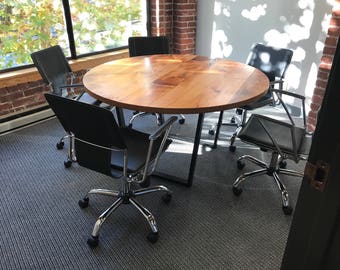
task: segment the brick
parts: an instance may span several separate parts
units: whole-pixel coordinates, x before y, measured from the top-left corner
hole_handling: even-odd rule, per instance
[[[13,103],[13,107],[16,108],[22,106],[29,105],[27,104],[33,103],[35,102],[35,98],[34,96],[30,96],[28,97],[24,97],[20,99],[14,100]]]
[[[323,98],[323,96],[316,95],[314,94],[312,98],[312,102],[317,105],[321,105]]]
[[[330,20],[330,26],[340,26],[340,18],[332,17]]]
[[[36,107],[40,107],[42,105],[47,104],[46,100],[39,100],[39,101],[29,104],[26,106],[26,109],[30,109]]]
[[[316,82],[316,86],[322,88],[326,88],[327,84],[328,81],[326,80],[322,80],[318,78]]]
[[[337,43],[337,38],[332,37],[328,36],[325,41],[325,46],[328,46],[335,47]]]
[[[26,110],[26,107],[25,106],[22,106],[14,108],[15,113],[16,112],[20,112]]]
[[[316,95],[323,96],[325,92],[325,88],[316,87],[314,90],[313,96],[314,95]]]
[[[310,107],[312,111],[316,111],[316,112],[320,109],[320,105],[322,104],[318,104],[312,103]]]
[[[15,91],[17,92],[13,92],[9,94],[8,94],[5,96],[0,97],[0,103],[9,102],[13,102],[11,101],[16,100],[23,97],[23,92],[21,91]]]
[[[5,111],[7,111],[13,108],[12,104],[11,102],[8,102],[4,103],[0,103],[0,112]]]
[[[329,27],[328,31],[328,35],[332,37],[338,38],[340,34],[340,27],[338,26],[334,27]]]
[[[44,87],[42,86],[38,86],[40,87],[36,87],[28,89],[23,92],[24,96],[30,96],[40,93],[44,91]]]
[[[333,56],[335,53],[336,47],[332,47],[326,46],[328,47],[324,47],[323,53],[327,55]]]
[[[325,71],[321,69],[320,68],[317,75],[317,79],[318,78],[322,80],[328,80],[329,75],[329,71]]]
[[[0,97],[3,96],[7,95],[9,92],[7,89],[7,87],[3,87],[5,88],[0,88]]]
[[[320,68],[327,70],[330,70],[332,65],[332,64],[327,63],[323,62],[320,64]]]

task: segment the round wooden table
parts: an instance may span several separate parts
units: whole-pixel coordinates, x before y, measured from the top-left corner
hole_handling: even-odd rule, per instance
[[[199,114],[188,178],[186,184],[190,187],[193,179],[201,133],[204,113],[224,110],[243,106],[256,100],[266,93],[269,86],[269,80],[262,72],[248,65],[224,59],[211,60],[206,57],[195,55],[152,55],[126,58],[105,63],[93,68],[84,75],[83,82],[89,94],[101,101],[122,108],[153,113],[180,114]]]

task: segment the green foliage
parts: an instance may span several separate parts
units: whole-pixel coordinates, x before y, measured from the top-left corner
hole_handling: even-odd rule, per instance
[[[77,50],[83,53],[90,51],[94,51],[121,46],[122,44],[126,45],[126,31],[131,28],[131,23],[134,21],[140,21],[141,19],[140,0],[130,0],[128,6],[126,0],[73,0],[71,8],[71,13],[77,15],[73,17],[73,26],[75,38],[77,45]]]
[[[31,64],[30,53],[53,45],[59,44],[67,53],[68,43],[68,39],[66,29],[64,22],[63,8],[61,0],[1,0],[0,5],[0,70],[29,63]],[[141,11],[140,6],[143,1],[137,0],[70,0],[72,19],[77,53],[81,54],[121,46],[127,44],[127,36],[133,34],[133,21],[141,21]]]

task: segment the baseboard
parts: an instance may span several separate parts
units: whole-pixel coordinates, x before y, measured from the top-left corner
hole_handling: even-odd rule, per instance
[[[38,112],[27,115],[17,118],[1,123],[0,124],[0,134],[1,134],[20,128],[37,122],[51,117],[55,115],[51,109],[47,109]]]

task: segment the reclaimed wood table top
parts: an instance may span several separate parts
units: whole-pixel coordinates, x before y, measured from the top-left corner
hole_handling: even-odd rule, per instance
[[[224,59],[216,59],[212,60],[204,56],[192,55],[172,54],[174,55],[158,55],[131,57],[108,62],[93,68],[84,75],[83,82],[89,94],[103,102],[123,108],[139,111],[178,114],[204,113],[229,109],[243,106],[254,101],[266,93],[269,86],[269,80],[261,71],[245,64]]]

